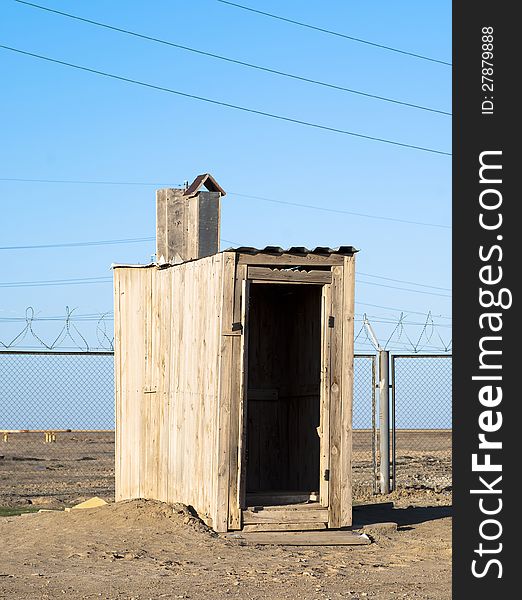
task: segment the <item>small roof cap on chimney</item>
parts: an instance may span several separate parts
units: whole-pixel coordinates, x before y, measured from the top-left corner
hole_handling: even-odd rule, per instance
[[[211,174],[206,173],[197,176],[184,192],[183,197],[190,198],[195,196],[203,186],[209,191],[214,192],[218,192],[224,197],[226,193],[217,182]]]

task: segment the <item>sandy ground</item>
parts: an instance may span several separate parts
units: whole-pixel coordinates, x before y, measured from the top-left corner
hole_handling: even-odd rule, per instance
[[[374,540],[371,545],[346,547],[284,547],[243,545],[239,542],[224,540],[212,533],[181,505],[173,507],[152,501],[135,500],[82,511],[37,513],[0,519],[0,598],[33,599],[73,598],[80,600],[95,599],[155,600],[159,598],[184,598],[196,600],[226,598],[257,599],[266,598],[323,600],[340,598],[388,600],[392,598],[441,600],[450,598],[451,537],[448,498],[442,495],[417,492],[415,496],[403,494],[395,498],[396,508],[355,510],[355,519]],[[397,531],[382,529],[374,523],[393,520],[400,525]]]
[[[74,431],[69,433],[58,433],[56,443],[45,444],[43,433],[23,433],[10,435],[8,443],[0,442],[0,506],[16,506],[32,504],[57,506],[73,504],[96,495],[108,500],[114,500],[114,432],[99,433]],[[401,431],[397,432],[397,488],[409,490],[432,490],[438,492],[451,491],[451,431]],[[356,500],[371,500],[373,493],[373,468],[371,448],[371,433],[367,431],[354,431],[353,448],[353,478],[354,496]]]
[[[354,509],[355,527],[367,532],[374,542],[369,546],[302,548],[298,547],[252,546],[220,538],[208,530],[186,507],[139,500],[81,511],[37,513],[0,519],[0,599],[44,600],[58,598],[124,600],[154,600],[161,598],[212,599],[216,598],[333,600],[338,598],[390,600],[396,598],[440,600],[451,598],[451,473],[449,434],[419,432],[398,437],[398,491],[385,498],[373,495],[371,481],[372,465],[367,440],[359,436],[354,441],[355,500],[370,502],[393,501],[393,506]],[[0,445],[0,506],[60,508],[90,496],[113,497],[113,434],[59,433],[56,444],[43,444],[42,435],[21,434]],[[398,523],[398,530],[378,525],[386,522]]]

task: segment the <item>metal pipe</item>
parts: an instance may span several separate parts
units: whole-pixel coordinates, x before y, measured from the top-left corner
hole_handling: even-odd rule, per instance
[[[395,362],[395,356],[391,356],[391,388],[392,392],[391,401],[391,465],[392,472],[391,477],[391,490],[393,491],[397,489],[396,482],[396,392],[395,385],[396,381]]]
[[[372,388],[371,399],[371,437],[372,459],[372,492],[375,494],[379,493],[378,484],[379,475],[378,477],[377,456],[377,444],[378,442],[376,424],[376,357],[372,356],[371,366],[372,364],[372,379],[371,384]]]
[[[389,416],[390,411],[389,396],[389,352],[385,350],[379,350],[379,394],[380,398],[379,415],[380,437],[380,488],[381,494],[390,494],[390,455],[389,432]]]

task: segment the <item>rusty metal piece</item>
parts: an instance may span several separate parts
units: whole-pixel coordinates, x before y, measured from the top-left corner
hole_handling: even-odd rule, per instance
[[[226,193],[217,182],[211,174],[206,173],[197,176],[184,192],[183,195],[185,197],[190,198],[196,195],[203,186],[209,191],[214,192],[218,192],[224,197]]]

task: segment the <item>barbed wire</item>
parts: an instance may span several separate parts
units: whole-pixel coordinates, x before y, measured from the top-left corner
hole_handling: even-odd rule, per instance
[[[82,314],[66,306],[64,316],[37,316],[33,307],[26,308],[24,317],[0,317],[0,324],[4,326],[22,324],[21,329],[10,334],[9,339],[3,339],[0,331],[0,350],[19,349],[39,349],[44,350],[71,349],[85,351],[105,350],[114,351],[113,315],[112,310],[99,314],[93,313]],[[403,352],[420,353],[424,351],[447,353],[451,351],[452,345],[451,334],[446,323],[437,323],[430,310],[423,321],[419,319],[409,321],[407,312],[401,312],[398,319],[355,313],[356,334],[354,338],[356,349],[360,347]],[[50,326],[55,323],[62,324],[57,333],[49,330]],[[87,332],[86,323],[94,323],[94,331]],[[41,332],[42,326],[46,328],[46,335]],[[88,342],[95,339],[95,343]],[[40,322],[40,327],[35,326]]]
[[[371,320],[365,312],[362,319],[355,319],[355,323],[362,323],[354,339],[356,345],[370,345],[374,350],[407,351],[417,354],[427,350],[446,353],[452,352],[452,338],[446,341],[440,332],[440,328],[447,328],[446,324],[435,323],[432,312],[428,311],[424,322],[407,322],[407,314],[402,311],[397,321],[391,319],[381,320]],[[393,326],[384,343],[382,345],[373,325],[376,323],[384,323]]]
[[[75,309],[71,309],[66,305],[64,317],[36,317],[34,307],[26,308],[23,328],[7,341],[0,340],[0,349],[6,350],[13,349],[40,349],[44,350],[73,349],[84,351],[107,350],[114,351],[114,335],[107,332],[107,322],[112,319],[110,311],[99,315],[79,315],[76,320],[74,313]],[[34,330],[34,323],[38,321],[62,321],[62,326],[57,335],[52,334],[47,342],[42,335]],[[87,340],[87,336],[76,326],[75,321],[95,321],[98,346],[90,344]],[[14,320],[11,322],[19,322],[20,319]],[[72,345],[65,345],[72,342]]]

